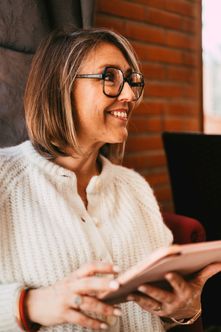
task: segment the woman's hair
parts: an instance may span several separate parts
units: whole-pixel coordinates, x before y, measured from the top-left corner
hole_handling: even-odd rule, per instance
[[[75,111],[73,91],[73,86],[77,74],[82,63],[90,51],[100,44],[104,42],[110,43],[116,46],[123,54],[133,70],[139,71],[138,61],[134,52],[130,44],[124,37],[117,33],[105,28],[75,29],[69,30],[56,30],[41,42],[33,59],[26,87],[24,99],[24,103],[26,122],[29,137],[32,143],[39,153],[49,159],[53,159],[61,155],[66,155],[64,151],[66,147],[70,147],[79,154],[81,153],[76,134]],[[122,161],[124,152],[124,143],[117,144],[106,144],[101,148],[100,153],[104,155],[112,161],[118,163]]]

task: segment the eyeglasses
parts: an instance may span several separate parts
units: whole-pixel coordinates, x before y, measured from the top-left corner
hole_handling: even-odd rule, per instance
[[[114,67],[105,67],[105,68],[102,74],[79,74],[75,77],[80,78],[85,78],[98,79],[103,80],[103,93],[107,96],[111,98],[115,98],[119,96],[123,89],[125,81],[129,84],[129,85],[134,95],[134,101],[137,101],[140,97],[142,93],[145,84],[144,82],[144,78],[142,74],[137,72],[131,72],[126,76],[125,77],[123,72],[119,69]]]

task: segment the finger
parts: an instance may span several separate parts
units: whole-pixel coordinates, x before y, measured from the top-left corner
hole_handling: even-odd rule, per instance
[[[169,282],[176,294],[184,296],[184,295],[188,296],[188,295],[191,291],[189,286],[185,279],[180,275],[176,273],[167,273],[165,276],[166,280]]]
[[[167,291],[155,286],[147,284],[146,284],[139,287],[138,290],[139,291],[144,294],[161,303],[165,303],[164,302],[168,303],[172,303],[174,299],[174,294],[171,292]]]
[[[121,316],[122,314],[120,308],[109,305],[104,303],[93,297],[86,296],[82,296],[82,302],[79,306],[79,309],[83,311],[89,312],[93,312],[97,314],[101,314],[105,316]],[[74,309],[75,307],[75,303],[72,304],[70,300],[70,307],[71,305]]]
[[[140,305],[144,310],[151,312],[155,314],[157,313],[158,315],[160,312],[162,307],[162,303],[159,302],[153,299],[143,295],[139,295],[132,293],[134,294],[130,294],[127,298],[128,301],[133,301]]]
[[[204,285],[209,278],[218,273],[221,272],[221,263],[214,263],[209,265],[199,272],[196,278],[196,279],[201,281],[202,285]]]
[[[103,329],[101,330],[106,330],[108,329],[108,325],[104,322],[100,320],[96,319],[94,319],[83,313],[75,310],[68,310],[66,314],[65,320],[69,323],[73,324],[77,324],[85,328],[87,328],[96,330]]]
[[[73,282],[72,287],[72,289],[73,293],[82,294],[86,294],[86,295],[90,294],[95,295],[98,291],[98,293],[106,291],[115,290],[119,289],[119,285],[118,280],[101,277],[89,277],[87,278],[83,278]]]
[[[82,266],[76,271],[73,274],[75,277],[80,278],[88,276],[92,276],[98,273],[107,274],[116,274],[120,271],[118,266],[114,266],[113,264],[100,262],[89,262],[91,263],[87,263]]]

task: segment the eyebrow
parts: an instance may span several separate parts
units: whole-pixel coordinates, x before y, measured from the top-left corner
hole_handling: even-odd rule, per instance
[[[101,70],[105,68],[106,67],[114,67],[123,71],[123,73],[126,74],[130,73],[134,70],[130,67],[127,67],[129,68],[125,70],[127,71],[124,71],[119,67],[121,66],[111,63],[107,63],[109,64],[104,64],[98,67],[98,70]]]

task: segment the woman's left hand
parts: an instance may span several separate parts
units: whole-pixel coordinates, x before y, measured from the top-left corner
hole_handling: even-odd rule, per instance
[[[209,265],[198,273],[193,279],[187,281],[180,275],[178,273],[172,272],[166,274],[165,278],[169,283],[173,290],[169,291],[149,284],[142,285],[137,290],[143,294],[139,295],[136,293],[129,295],[127,299],[130,301],[133,300],[145,310],[155,314],[161,317],[172,317],[178,319],[189,318],[195,315],[201,307],[201,294],[204,285],[209,278],[221,271],[221,263],[215,263]]]

